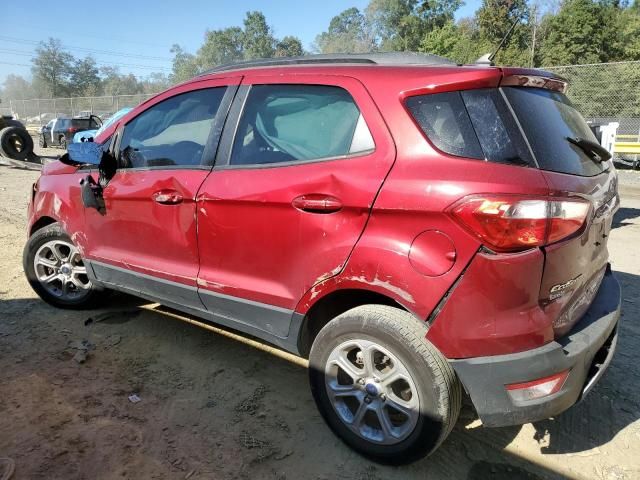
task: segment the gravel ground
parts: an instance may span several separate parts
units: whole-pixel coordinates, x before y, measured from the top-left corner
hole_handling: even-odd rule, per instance
[[[354,479],[514,479],[580,478],[616,480],[640,478],[640,328],[637,321],[640,302],[640,254],[636,249],[640,233],[640,173],[621,172],[622,203],[610,241],[611,260],[624,289],[624,311],[618,350],[609,370],[586,400],[557,418],[513,428],[483,429],[467,407],[451,436],[433,456],[407,467],[393,468],[373,464],[348,449],[325,427],[310,396],[305,369],[264,352],[156,312],[139,309],[144,302],[118,294],[107,308],[85,312],[57,310],[38,300],[22,274],[21,254],[25,239],[25,215],[29,188],[39,173],[0,166],[0,339],[0,457],[12,457],[16,464],[15,479],[89,478],[96,479]],[[83,364],[73,360],[79,351],[89,355]],[[141,400],[135,404],[127,397],[136,393]]]

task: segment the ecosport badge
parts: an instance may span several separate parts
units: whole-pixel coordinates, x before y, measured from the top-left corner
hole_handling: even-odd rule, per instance
[[[582,275],[583,274],[580,274],[574,278],[569,280],[566,282],[559,284],[553,285],[550,290],[550,294],[557,294],[569,288],[575,284]],[[560,295],[556,295],[554,296],[558,296]]]

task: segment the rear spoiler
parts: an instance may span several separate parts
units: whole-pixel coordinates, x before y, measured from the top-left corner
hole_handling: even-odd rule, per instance
[[[503,75],[501,80],[499,86],[515,86],[541,88],[562,93],[566,93],[568,85],[567,80],[550,72],[542,70],[534,69],[508,68],[502,68]]]

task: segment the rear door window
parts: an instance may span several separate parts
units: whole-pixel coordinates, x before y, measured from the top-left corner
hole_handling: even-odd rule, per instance
[[[607,169],[608,163],[596,163],[582,150],[568,141],[567,138],[583,138],[597,143],[597,140],[581,115],[573,106],[565,95],[558,92],[534,88],[512,87],[504,87],[504,91],[527,137],[539,165],[541,169],[583,176],[594,176]]]
[[[529,165],[533,163],[531,155],[514,119],[498,89],[478,89],[473,90],[416,96],[407,99],[407,106],[426,136],[439,150],[452,155],[468,158],[485,160],[502,163]]]
[[[361,113],[350,94],[342,88],[333,86],[313,85],[256,85],[251,88],[237,131],[230,161],[230,165],[251,165],[272,164],[335,158],[374,150],[374,141]]]
[[[484,159],[484,155],[464,104],[459,92],[449,92],[445,93],[416,96],[407,99],[406,104],[419,126],[435,147],[448,154],[472,158]]]
[[[512,115],[503,99],[499,90],[495,89],[466,90],[461,93],[470,118],[486,159],[496,162],[529,165],[533,163],[530,152],[525,142]]]

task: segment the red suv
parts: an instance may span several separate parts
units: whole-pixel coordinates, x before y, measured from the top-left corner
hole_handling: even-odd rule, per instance
[[[521,424],[557,415],[581,399],[602,375],[614,353],[620,309],[620,289],[608,263],[607,241],[618,202],[616,173],[608,156],[564,94],[566,82],[544,71],[474,65],[459,66],[435,56],[383,54],[267,60],[222,67],[167,90],[137,107],[89,144],[79,144],[60,160],[47,165],[33,188],[23,266],[31,286],[45,301],[62,308],[90,308],[107,289],[127,292],[257,337],[309,359],[309,381],[320,412],[332,430],[354,449],[380,462],[410,462],[435,450],[454,427],[465,391],[485,426]]]

